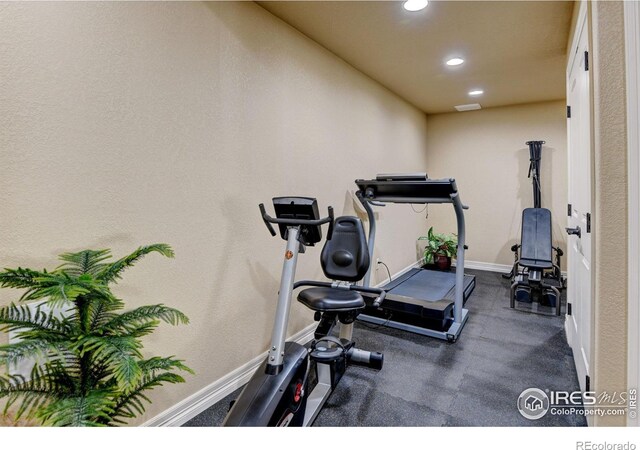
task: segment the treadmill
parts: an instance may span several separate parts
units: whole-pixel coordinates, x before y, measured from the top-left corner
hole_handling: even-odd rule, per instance
[[[382,174],[371,180],[359,179],[355,181],[359,189],[355,194],[367,213],[369,224],[368,244],[370,260],[373,261],[376,229],[376,222],[372,206],[382,206],[386,203],[439,204],[449,203],[453,205],[457,220],[458,245],[455,272],[451,272],[413,268],[380,287],[387,292],[386,297],[381,309],[368,305],[357,319],[371,323],[383,325],[453,342],[457,340],[468,318],[468,310],[463,307],[475,287],[475,276],[464,274],[465,233],[464,210],[469,208],[462,204],[454,179],[429,179],[425,172],[414,174]],[[364,286],[370,287],[372,264],[364,279]]]

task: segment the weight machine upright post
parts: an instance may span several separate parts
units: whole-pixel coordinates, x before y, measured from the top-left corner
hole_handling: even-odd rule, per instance
[[[546,141],[527,141],[525,144],[529,146],[530,160],[529,175],[532,179],[534,208],[541,208],[541,199],[540,176],[542,146]]]

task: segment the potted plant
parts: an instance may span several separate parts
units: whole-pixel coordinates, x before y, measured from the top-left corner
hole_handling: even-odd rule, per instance
[[[426,240],[427,244],[424,250],[425,265],[432,264],[441,270],[450,270],[452,258],[456,256],[457,252],[457,246],[458,242],[455,234],[450,235],[438,233],[434,233],[433,227],[430,227],[426,236],[420,236],[418,240]]]
[[[188,318],[178,310],[160,304],[140,307],[123,312],[124,302],[112,293],[109,285],[118,281],[126,269],[151,252],[173,258],[173,250],[166,243],[141,247],[123,258],[110,262],[110,250],[88,250],[60,255],[61,265],[52,271],[38,271],[26,268],[6,269],[0,273],[0,287],[26,289],[19,301],[0,308],[0,331],[13,331],[17,340],[0,347],[0,356],[8,369],[21,360],[31,361],[34,365],[29,377],[13,374],[0,375],[0,399],[6,400],[4,412],[15,409],[15,420],[34,420],[45,426],[111,426],[122,424],[144,412],[144,402],[150,402],[145,392],[165,383],[184,383],[178,371],[192,372],[182,361],[173,357],[143,357],[141,338],[152,333],[162,320],[173,325],[188,323]],[[29,306],[21,302],[34,301]]]

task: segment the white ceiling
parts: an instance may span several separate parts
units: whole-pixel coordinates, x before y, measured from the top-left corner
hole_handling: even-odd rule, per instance
[[[355,67],[427,113],[452,112],[455,105],[480,102],[482,108],[561,99],[565,98],[566,47],[574,3],[561,1],[431,1],[425,10],[413,13],[405,11],[399,1],[266,1],[259,4]],[[443,63],[453,55],[465,58],[465,63],[457,67],[448,67]],[[468,91],[476,88],[483,89],[485,93],[479,97],[468,97]]]

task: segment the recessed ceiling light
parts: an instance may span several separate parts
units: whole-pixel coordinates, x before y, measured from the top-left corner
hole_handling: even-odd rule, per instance
[[[454,57],[456,58],[452,58],[445,62],[449,66],[456,66],[460,65],[464,63],[464,60],[458,57]]]
[[[428,4],[428,0],[408,0],[403,3],[403,6],[405,10],[413,12],[421,10],[425,8]]]
[[[483,94],[484,92],[483,90],[477,89],[475,90],[469,91],[468,95],[473,96],[478,96]]]

